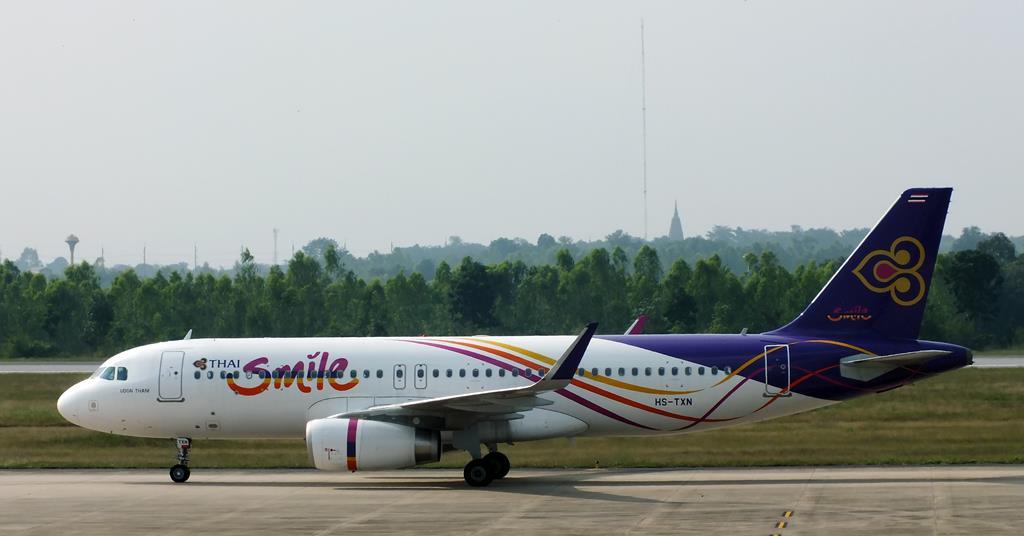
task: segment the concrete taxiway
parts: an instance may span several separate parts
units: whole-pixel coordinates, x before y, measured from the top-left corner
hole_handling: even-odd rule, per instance
[[[465,486],[458,470],[412,470],[375,473],[334,474],[305,470],[195,470],[188,484],[172,484],[164,470],[0,470],[0,535],[153,533],[166,534],[418,534],[662,534],[847,535],[1019,534],[1024,523],[1024,466],[929,466],[921,467],[626,470],[515,470],[508,479],[477,490]]]

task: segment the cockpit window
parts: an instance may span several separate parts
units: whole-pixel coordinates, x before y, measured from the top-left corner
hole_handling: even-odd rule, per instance
[[[115,376],[115,367],[106,367],[100,375],[100,378],[107,380],[113,380]]]
[[[127,369],[124,367],[118,367],[117,370],[117,380],[122,381],[128,380],[127,379]]]

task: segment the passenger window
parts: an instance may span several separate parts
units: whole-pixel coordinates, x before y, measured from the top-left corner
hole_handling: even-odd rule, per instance
[[[376,373],[376,376],[378,379],[383,378],[383,370],[379,369],[378,369]]]
[[[235,370],[233,374],[234,379],[239,379],[239,375],[240,375],[239,371]]]
[[[122,381],[128,380],[127,379],[127,369],[124,367],[118,367],[117,370],[117,380]]]
[[[418,378],[424,378],[425,376],[425,370],[421,368],[419,368],[416,370],[416,374]]]
[[[538,370],[538,375],[543,376],[547,374],[547,369],[542,368]]]
[[[651,376],[652,374],[652,370],[650,367],[646,367],[644,371],[645,376]]]
[[[665,374],[665,368],[663,367],[659,367],[658,370],[658,375],[660,376],[664,376]]]
[[[492,369],[486,369],[485,372],[485,376],[488,377],[492,377]]]
[[[472,375],[474,378],[479,377],[479,369],[474,368],[472,371]]]
[[[499,369],[498,372],[499,377],[505,377],[506,373],[505,369]]]
[[[222,369],[219,373],[221,379],[225,379],[226,377],[226,372],[223,370]]]
[[[453,376],[453,372],[452,369],[447,369],[446,372],[446,377],[450,378]]]
[[[371,374],[371,373],[370,369],[364,369],[363,374],[363,378],[365,379],[369,379]]]
[[[692,375],[692,368],[690,367],[685,367],[685,375],[689,376]]]
[[[612,369],[611,368],[607,368],[605,369],[605,373],[604,375],[608,377],[611,377],[612,373]]]
[[[597,368],[592,368],[591,371],[592,376],[597,376],[599,373],[599,369]]]
[[[350,372],[350,378],[357,378],[358,374],[358,371],[354,369],[353,368]]]
[[[580,368],[577,371],[577,375],[581,377],[583,377],[585,373],[584,369]]]
[[[201,377],[201,372],[197,370],[197,371],[194,372],[194,378],[196,379],[200,379]]]
[[[698,370],[698,375],[704,375],[705,371],[705,368],[703,367],[698,367],[697,372]]]
[[[718,370],[717,366],[712,366],[711,369],[711,373],[712,375],[716,375],[718,374]]]
[[[671,375],[673,376],[677,376],[679,372],[679,371],[678,367],[672,367],[671,370]]]
[[[511,372],[512,377],[518,377],[519,375],[519,369],[515,369],[514,367]]]
[[[620,367],[618,370],[618,374],[620,377],[624,377],[626,375],[625,368]]]
[[[115,375],[115,367],[107,367],[99,377],[105,380],[113,380]]]
[[[637,376],[639,375],[639,371],[638,368],[635,367],[631,369],[632,376]]]
[[[732,371],[731,367],[728,366],[724,368],[724,372],[727,374],[731,374],[732,372]]]
[[[459,376],[460,378],[464,378],[466,376],[466,372],[465,369],[459,369]]]
[[[440,370],[435,368],[434,370],[433,368],[432,374],[434,378],[438,378],[440,374]]]
[[[395,370],[395,374],[397,378],[401,378],[404,376],[404,372],[402,368],[398,368]]]
[[[213,379],[214,375],[213,371],[211,370],[207,372],[207,378],[211,380]]]

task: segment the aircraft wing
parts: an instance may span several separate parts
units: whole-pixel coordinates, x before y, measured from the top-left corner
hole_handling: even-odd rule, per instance
[[[877,356],[870,356],[863,354],[859,354],[841,359],[840,364],[840,372],[843,377],[864,381],[869,381],[883,374],[902,366],[918,365],[939,357],[950,354],[952,352],[941,350],[923,350],[914,352]]]
[[[416,425],[440,428],[457,427],[482,420],[508,420],[522,418],[517,413],[553,403],[535,395],[568,387],[597,328],[597,322],[588,324],[571,345],[541,379],[532,385],[468,393],[373,407],[362,410],[333,415],[332,418],[355,418],[376,420],[405,421],[416,419]]]

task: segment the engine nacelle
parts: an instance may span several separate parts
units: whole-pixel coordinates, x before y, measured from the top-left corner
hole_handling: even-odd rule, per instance
[[[440,435],[437,431],[415,428],[393,423],[369,420],[324,418],[308,421],[306,427],[306,444],[316,469],[332,471],[385,470],[402,468],[439,461],[441,453]]]

